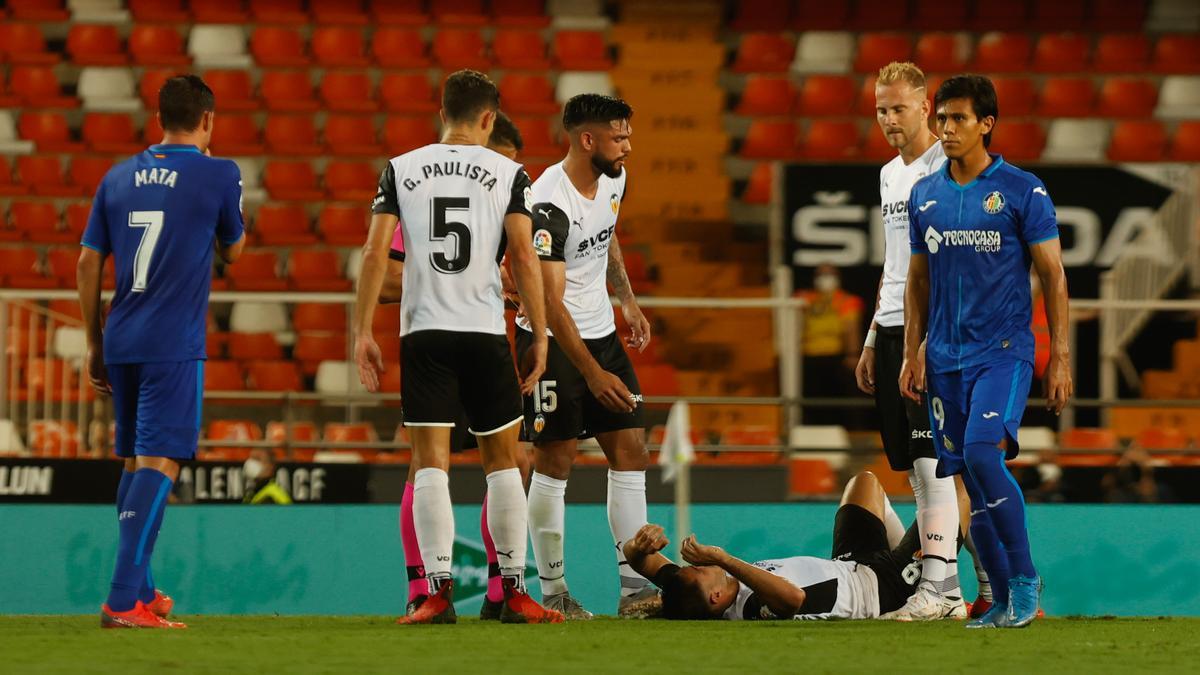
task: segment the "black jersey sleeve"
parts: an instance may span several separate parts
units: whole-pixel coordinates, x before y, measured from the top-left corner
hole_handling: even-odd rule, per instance
[[[531,216],[532,200],[532,183],[526,171],[521,167],[514,176],[509,203],[505,215],[516,213]]]
[[[541,202],[533,205],[533,211],[534,247],[540,259],[546,261],[565,262],[565,246],[570,226],[569,218],[563,210],[551,202]]]
[[[372,202],[372,214],[387,214],[400,217],[400,210],[397,193],[395,172],[393,164],[389,161],[382,173],[379,180],[377,193]]]

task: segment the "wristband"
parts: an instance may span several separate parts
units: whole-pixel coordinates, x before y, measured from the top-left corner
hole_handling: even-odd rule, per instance
[[[870,348],[874,349],[875,347],[877,332],[875,329],[870,329],[867,334],[866,339],[864,343],[864,348]]]

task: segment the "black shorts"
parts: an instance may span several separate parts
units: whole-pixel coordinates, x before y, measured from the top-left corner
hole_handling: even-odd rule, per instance
[[[464,416],[473,434],[484,435],[494,433],[521,421],[520,389],[506,335],[428,330],[408,334],[402,337],[402,405],[405,426],[436,426],[456,428]]]
[[[920,579],[920,563],[916,554],[920,549],[920,539],[915,522],[910,528],[899,544],[893,549],[888,544],[886,528],[882,520],[863,507],[853,504],[847,504],[840,507],[835,517],[832,558],[838,560],[853,561],[870,567],[876,574],[879,590],[879,613],[883,614],[901,608],[915,591]]]
[[[918,458],[936,459],[928,413],[925,407],[901,395],[898,382],[904,355],[904,327],[878,327],[875,349],[875,398],[880,424],[880,431],[886,455],[892,470],[907,471],[913,469],[913,461]]]
[[[601,368],[619,377],[635,398],[636,407],[629,413],[613,413],[603,406],[591,393],[584,378],[552,337],[549,341],[547,368],[532,396],[524,396],[524,439],[534,443],[587,438],[604,432],[643,427],[644,416],[641,389],[630,361],[615,331],[610,335],[595,339],[585,339],[584,343]],[[516,341],[518,355],[522,355],[532,344],[532,333],[518,329]]]

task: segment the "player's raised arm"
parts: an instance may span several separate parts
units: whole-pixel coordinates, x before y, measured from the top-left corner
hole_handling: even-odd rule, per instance
[[[621,304],[622,314],[631,329],[631,336],[625,340],[627,346],[642,352],[649,346],[651,338],[651,326],[641,310],[632,289],[617,236],[614,231],[608,251],[607,280]]]
[[[1068,403],[1074,392],[1070,366],[1069,321],[1069,302],[1066,279],[1062,261],[1061,242],[1057,237],[1029,246],[1035,270],[1042,285],[1051,337],[1051,354],[1045,377],[1045,392],[1048,399],[1048,408],[1058,415]]]
[[[794,617],[803,605],[806,595],[804,590],[782,577],[745,562],[731,555],[719,547],[700,544],[694,534],[682,541],[681,554],[684,560],[694,565],[716,565],[745,585],[767,606],[776,617],[783,619]]]

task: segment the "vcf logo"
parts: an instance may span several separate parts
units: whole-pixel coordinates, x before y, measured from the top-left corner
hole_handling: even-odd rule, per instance
[[[942,235],[931,227],[928,227],[925,234],[924,239],[931,254],[935,254],[939,251],[940,245],[944,238]]]

